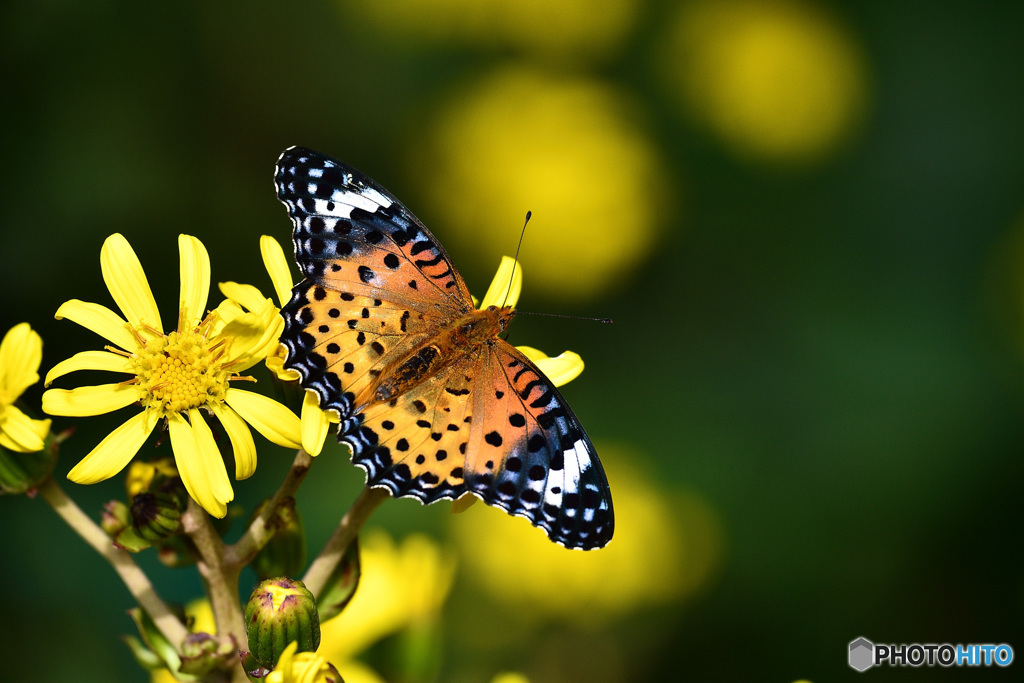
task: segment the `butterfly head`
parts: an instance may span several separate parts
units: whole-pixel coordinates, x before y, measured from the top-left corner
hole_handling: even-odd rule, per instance
[[[492,305],[482,309],[469,311],[459,320],[455,327],[458,331],[461,343],[471,345],[479,344],[495,338],[506,331],[510,322],[516,313],[512,307],[500,307]]]

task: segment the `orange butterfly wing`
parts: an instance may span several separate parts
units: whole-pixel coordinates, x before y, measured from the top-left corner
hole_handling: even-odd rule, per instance
[[[309,149],[290,148],[279,159],[276,178],[279,196],[293,218],[296,259],[306,278],[293,288],[292,300],[281,310],[286,322],[282,340],[289,352],[285,366],[299,371],[303,386],[317,392],[322,406],[340,415],[339,439],[351,446],[353,462],[366,470],[368,485],[387,487],[394,495],[415,497],[425,503],[457,498],[467,492],[545,529],[551,539],[567,547],[587,549],[604,546],[612,536],[614,520],[608,483],[591,441],[557,389],[528,358],[497,336],[469,348],[439,348],[449,361],[432,375],[386,401],[373,394],[376,378],[389,372],[427,342],[443,345],[444,333],[473,308],[468,289],[444,250],[416,217],[384,189],[351,167]]]

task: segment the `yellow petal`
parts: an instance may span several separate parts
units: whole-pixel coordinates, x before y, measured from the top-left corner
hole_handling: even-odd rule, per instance
[[[515,306],[521,293],[522,285],[522,267],[511,257],[503,256],[497,272],[479,306],[481,310],[491,306]]]
[[[301,379],[301,375],[295,370],[284,369],[284,364],[287,353],[287,348],[282,344],[277,344],[267,356],[266,363],[267,368],[271,370],[278,379],[288,382],[297,382]]]
[[[163,330],[159,312],[144,271],[133,249],[121,234],[115,233],[106,239],[101,250],[101,267],[103,278],[112,297],[128,321],[133,324],[144,323],[159,330]]]
[[[184,324],[188,327],[198,324],[205,316],[210,284],[210,263],[207,251],[202,243],[196,238],[188,235],[180,234],[178,238],[179,254],[179,276],[180,286],[179,303],[181,310],[185,312]]]
[[[240,373],[266,358],[269,353],[277,347],[280,333],[283,329],[283,320],[277,314],[277,308],[270,306],[261,313],[245,313],[228,322],[219,334],[231,340],[224,362],[231,364],[232,372]]]
[[[283,306],[290,298],[293,281],[288,262],[279,243],[272,236],[262,235],[260,241],[261,252],[265,266],[269,274],[278,299],[279,305]]]
[[[317,456],[321,451],[329,429],[330,423],[328,413],[320,409],[318,396],[314,391],[306,390],[301,411],[302,447],[311,456]]]
[[[138,393],[135,387],[131,385],[108,384],[104,385],[80,387],[72,390],[56,389],[48,389],[42,396],[42,410],[51,415],[79,417],[104,414],[130,405],[138,400]]]
[[[203,462],[212,491],[219,501],[226,503],[232,501],[234,496],[230,480],[227,473],[223,458],[218,447],[214,435],[202,414],[197,408],[189,409],[189,419],[199,452],[205,455]]]
[[[236,479],[240,480],[248,478],[254,473],[257,463],[257,453],[251,432],[243,420],[232,410],[217,402],[212,402],[210,406],[227,434],[232,445],[236,470]]]
[[[177,412],[167,417],[171,443],[178,471],[184,485],[190,496],[211,515],[221,518],[227,514],[226,501],[220,500],[215,491],[224,485],[218,483],[216,474],[210,476],[216,465],[215,461],[219,461],[223,480],[227,480],[226,468],[211,436],[208,441],[201,436],[197,438],[196,429],[191,425]],[[212,446],[213,451],[206,450]],[[201,419],[193,424],[201,423]],[[226,485],[230,488],[229,480]]]
[[[580,375],[585,367],[581,358],[576,352],[566,351],[555,357],[549,357],[541,351],[527,346],[519,346],[516,348],[534,362],[537,366],[552,382],[557,387],[566,384]]]
[[[59,363],[48,372],[45,379],[45,386],[49,386],[55,379],[71,372],[82,370],[96,370],[131,373],[127,358],[121,355],[104,351],[83,351]]]
[[[121,471],[141,448],[152,430],[153,424],[145,411],[134,416],[117,428],[106,437],[67,474],[70,480],[80,484],[93,484],[107,479]]]
[[[35,420],[30,418],[14,405],[9,405],[0,412],[2,419],[0,423],[0,435],[6,436],[5,447],[18,452],[35,452],[43,449],[45,438],[49,431],[51,421],[47,419]]]
[[[225,394],[225,402],[257,431],[271,442],[281,446],[296,449],[301,447],[301,423],[297,416],[281,404],[265,396],[251,392],[230,387]]]
[[[218,287],[224,296],[236,302],[249,311],[260,312],[264,310],[268,307],[274,308],[272,301],[264,296],[257,288],[251,285],[229,282],[218,283]]]
[[[139,347],[138,342],[129,330],[126,321],[119,316],[115,312],[103,305],[73,299],[66,302],[60,306],[55,314],[57,320],[68,319],[97,334],[123,349],[130,351]]]
[[[28,387],[39,381],[38,370],[42,357],[42,341],[38,333],[32,330],[28,323],[20,323],[9,330],[0,343],[0,389],[6,396],[6,402],[13,403]]]

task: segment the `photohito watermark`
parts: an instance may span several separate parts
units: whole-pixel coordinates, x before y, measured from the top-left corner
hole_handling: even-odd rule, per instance
[[[861,637],[849,643],[849,666],[862,673],[871,667],[886,664],[890,666],[930,666],[1005,667],[1013,663],[1014,653],[1012,647],[1006,644],[875,644],[865,638]]]

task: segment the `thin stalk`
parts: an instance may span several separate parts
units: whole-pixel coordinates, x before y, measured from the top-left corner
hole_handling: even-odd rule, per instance
[[[111,538],[67,496],[50,476],[37,489],[39,494],[80,537],[110,563],[140,607],[148,614],[164,637],[176,648],[180,648],[187,635],[187,630],[158,595],[145,573],[140,569],[128,552],[115,546]]]
[[[191,497],[182,520],[185,533],[190,537],[199,555],[197,566],[206,586],[216,623],[218,636],[222,638],[233,638],[238,649],[246,649],[247,643],[244,620],[238,594],[241,566],[227,566],[224,561],[225,549],[224,543],[214,529],[208,515]],[[245,673],[239,665],[231,668],[232,681],[247,681]]]
[[[239,540],[225,549],[224,560],[227,565],[242,567],[249,563],[273,535],[270,522],[282,499],[295,495],[309,470],[313,458],[302,449],[299,449],[288,473],[275,494],[252,522]]]
[[[355,538],[362,526],[376,508],[390,495],[387,489],[381,488],[366,487],[343,518],[317,557],[310,566],[302,580],[306,587],[315,597],[319,597],[346,550]]]

